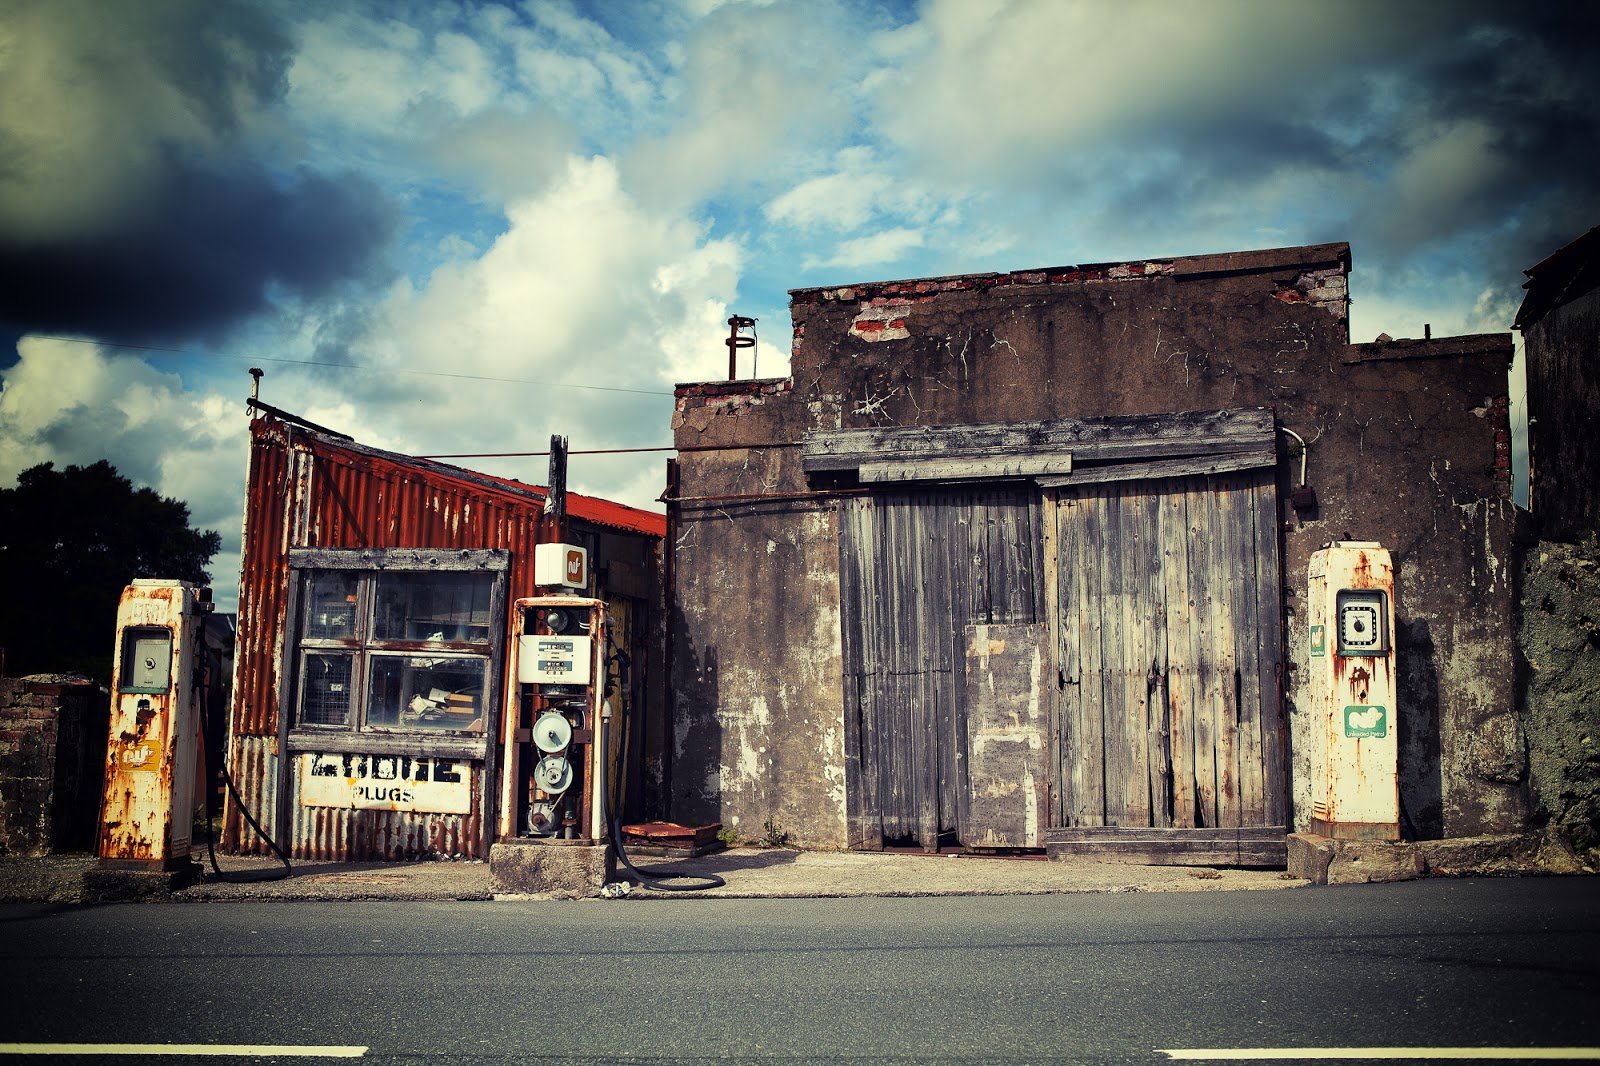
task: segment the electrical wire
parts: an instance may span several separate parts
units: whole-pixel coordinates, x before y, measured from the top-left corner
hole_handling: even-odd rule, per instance
[[[204,359],[226,359],[237,362],[267,362],[391,374],[396,373],[477,381],[534,385],[544,388],[558,388],[654,396],[674,396],[674,392],[669,391],[555,382],[530,379],[470,374],[399,367],[376,367],[351,363],[337,363],[269,356],[212,356],[188,349],[123,343],[45,334],[27,334],[32,337],[69,343],[87,344],[107,348],[179,354]]]

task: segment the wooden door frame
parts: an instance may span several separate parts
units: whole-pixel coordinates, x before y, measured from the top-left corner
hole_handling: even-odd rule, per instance
[[[811,432],[802,440],[802,468],[814,486],[880,485],[887,489],[1000,481],[1030,485],[1037,494],[1044,534],[1043,599],[1047,619],[1059,618],[1057,492],[1051,490],[1110,482],[1202,475],[1277,467],[1277,424],[1271,409],[1253,408],[1038,422],[932,427],[889,427]],[[842,618],[841,637],[847,843],[851,848],[882,849],[884,836],[876,783],[866,781],[860,714],[868,694],[857,684],[862,652],[851,630],[851,619]],[[1287,807],[1283,777],[1281,676],[1282,648],[1281,616],[1261,603],[1261,634],[1270,634],[1273,656],[1260,657],[1263,712],[1270,707],[1279,739],[1266,764],[1276,766],[1275,787],[1268,789],[1269,805],[1282,821]],[[1060,802],[1061,737],[1052,714],[1047,811]],[[846,522],[840,521],[841,611],[852,609],[843,583],[852,560],[845,556]],[[1275,514],[1271,520],[1272,558],[1282,568]],[[1281,598],[1281,574],[1271,576]]]

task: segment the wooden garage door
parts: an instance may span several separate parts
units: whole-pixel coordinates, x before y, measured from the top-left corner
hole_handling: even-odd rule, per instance
[[[841,517],[841,599],[845,670],[846,747],[851,787],[848,791],[852,845],[877,848],[885,842],[966,843],[972,814],[969,775],[969,722],[963,701],[968,647],[978,631],[990,647],[989,627],[1039,626],[1044,598],[1040,585],[1043,537],[1038,493],[1031,486],[1003,485],[885,492],[844,502]],[[998,661],[987,655],[975,660],[975,668],[994,670]],[[1014,655],[1022,645],[1014,639],[1009,645]],[[1045,766],[1038,773],[1042,795]]]
[[[1278,693],[1281,656],[1276,488],[1271,468],[1208,476],[1120,481],[1048,490],[1045,494],[1047,615],[1052,619],[1059,697],[1053,738],[1057,783],[1051,844],[1092,854],[1158,861],[1269,862],[1282,850],[1285,815],[1283,733]]]

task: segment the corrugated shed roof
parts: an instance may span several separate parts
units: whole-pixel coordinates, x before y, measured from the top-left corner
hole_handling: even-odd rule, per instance
[[[297,427],[297,434],[311,437],[316,441],[319,451],[337,450],[428,473],[431,477],[448,479],[474,491],[511,497],[524,504],[535,503],[542,506],[547,496],[547,488],[511,479],[361,444],[340,433],[309,422],[293,414],[252,400],[251,405],[271,420],[290,423]],[[612,529],[662,538],[666,535],[666,516],[604,499],[568,491],[567,512],[570,517]]]

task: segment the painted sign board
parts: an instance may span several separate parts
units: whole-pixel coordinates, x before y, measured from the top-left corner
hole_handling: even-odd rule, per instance
[[[588,553],[586,548],[567,544],[554,543],[535,545],[535,583],[541,586],[586,589],[589,583]]]
[[[1387,735],[1387,713],[1385,707],[1377,705],[1346,705],[1343,710],[1345,737],[1359,739],[1384,739]]]
[[[587,685],[591,679],[591,636],[542,635],[525,635],[519,638],[518,679],[521,683]]]
[[[337,753],[302,753],[299,766],[300,794],[302,806],[457,814],[471,813],[471,775],[465,760],[447,757]]]

